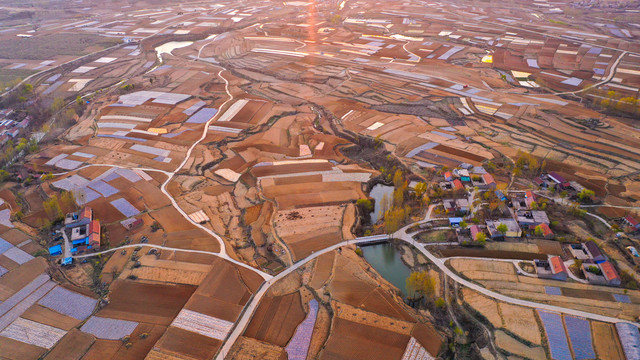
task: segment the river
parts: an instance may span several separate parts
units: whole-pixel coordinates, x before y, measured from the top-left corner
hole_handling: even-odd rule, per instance
[[[406,286],[406,280],[411,272],[410,268],[402,261],[400,252],[391,244],[386,242],[373,245],[366,245],[361,247],[364,257],[369,263],[381,276],[399,289],[402,293],[403,297],[406,297],[408,293]]]

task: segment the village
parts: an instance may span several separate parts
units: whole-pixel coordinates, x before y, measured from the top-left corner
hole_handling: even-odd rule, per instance
[[[640,18],[632,2],[537,1],[495,2],[268,1],[203,3],[85,0],[58,4],[8,5],[0,0],[0,147],[0,359],[63,359],[200,360],[221,359],[640,359],[640,133],[637,96],[640,88]]]

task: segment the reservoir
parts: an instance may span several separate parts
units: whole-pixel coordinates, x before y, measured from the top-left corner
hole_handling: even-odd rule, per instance
[[[408,266],[402,261],[400,252],[390,243],[385,242],[373,245],[366,245],[361,247],[364,257],[369,263],[381,276],[402,291],[403,298],[407,296],[406,281],[411,272]]]
[[[172,41],[165,43],[155,48],[157,55],[159,61],[162,62],[162,54],[167,53],[167,54],[171,54],[173,50],[191,45],[194,42],[190,41]]]

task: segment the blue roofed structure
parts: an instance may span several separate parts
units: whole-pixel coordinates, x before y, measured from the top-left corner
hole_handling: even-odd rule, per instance
[[[55,256],[62,255],[62,249],[61,245],[54,245],[56,246],[49,247],[48,251],[49,251],[50,256]]]

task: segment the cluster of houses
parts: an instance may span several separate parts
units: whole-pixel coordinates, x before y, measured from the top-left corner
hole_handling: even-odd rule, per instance
[[[555,235],[550,227],[550,220],[544,210],[536,210],[536,196],[532,191],[528,191],[521,193],[516,193],[512,198],[508,198],[499,190],[494,190],[496,196],[501,203],[501,216],[496,219],[486,220],[484,224],[489,238],[493,240],[505,240],[505,238],[520,238],[523,234],[523,230],[531,232],[537,237],[549,239],[553,239]],[[469,212],[469,206],[470,200],[466,199],[446,199],[442,201],[446,214],[464,215]],[[452,217],[448,219],[451,227],[458,228],[464,219],[460,217]],[[458,230],[460,242],[467,241],[467,232],[462,229]],[[477,239],[473,236],[473,240]]]
[[[587,242],[578,244],[572,244],[568,246],[568,250],[575,259],[582,262],[580,269],[589,284],[600,285],[617,286],[621,286],[621,278],[613,265],[592,240]],[[551,256],[546,260],[534,260],[535,270],[538,277],[542,278],[566,281],[569,273],[567,268],[564,262],[560,256]]]
[[[440,188],[444,190],[448,190],[465,191],[465,185],[476,187],[482,190],[495,189],[497,184],[493,178],[483,167],[475,166],[464,163],[459,166],[461,167],[449,171],[445,171],[443,175],[444,180],[439,183]]]
[[[98,251],[101,245],[101,226],[99,220],[93,219],[93,210],[89,207],[85,207],[79,211],[66,214],[63,227],[59,230],[60,236],[65,242],[64,246],[68,246],[69,250],[64,252],[63,244],[57,244],[48,248],[50,256],[57,256],[66,253],[61,263],[64,265],[70,264],[72,260],[68,255],[82,254],[88,250]]]
[[[533,180],[535,184],[542,188],[547,188],[553,186],[558,190],[572,190],[576,192],[580,192],[586,188],[575,181],[568,181],[562,176],[557,173],[552,171],[546,174],[543,174]]]
[[[9,118],[13,113],[13,109],[4,109],[0,111],[0,145],[4,145],[11,139],[15,138],[29,125],[30,121],[29,115],[19,121],[14,120]]]
[[[628,232],[635,232],[640,231],[640,221],[638,221],[635,217],[631,215],[628,215],[621,219],[622,224],[626,226],[627,233]]]
[[[582,261],[581,270],[590,284],[617,286],[620,286],[621,282],[621,278],[613,265],[593,241],[589,241],[579,244],[573,244],[569,246],[569,250],[574,258]]]
[[[442,199],[444,211],[449,217],[449,225],[455,229],[459,244],[471,244],[481,238],[496,240],[504,240],[508,238],[521,238],[525,232],[538,238],[553,239],[555,234],[550,227],[551,222],[547,214],[537,201],[537,195],[532,191],[516,192],[507,196],[504,192],[497,190],[494,178],[480,167],[464,167],[443,173],[444,181],[440,182],[440,187],[444,190],[463,188],[467,184],[482,190],[493,192],[500,203],[498,209],[500,215],[493,219],[485,220],[485,224],[474,224],[464,227],[465,217],[473,212],[473,200],[469,194],[450,199]],[[582,262],[581,269],[585,278],[590,284],[620,286],[622,280],[615,268],[593,241],[578,244],[570,244],[569,249],[573,257]],[[569,275],[568,270],[561,256],[550,256],[547,260],[534,260],[535,270],[538,277],[565,281]],[[580,192],[585,188],[575,181],[568,181],[554,171],[534,179],[536,183],[543,188],[553,185],[557,189]],[[621,221],[634,231],[640,230],[640,222],[628,215]]]

